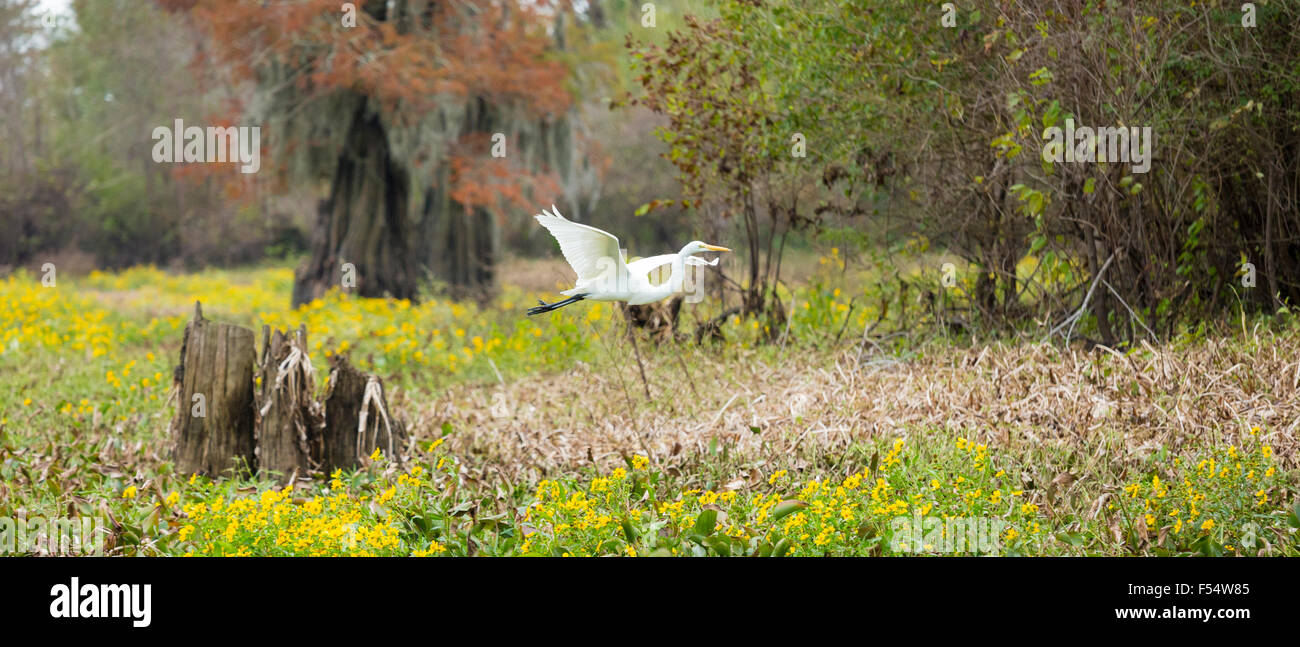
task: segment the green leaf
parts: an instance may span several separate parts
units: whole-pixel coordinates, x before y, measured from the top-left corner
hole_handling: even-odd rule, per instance
[[[773,509],[771,515],[772,520],[776,521],[800,509],[806,508],[808,504],[799,500],[792,499],[778,503]]]
[[[1049,128],[1056,125],[1058,123],[1060,116],[1060,107],[1059,102],[1053,100],[1052,104],[1044,114],[1042,120],[1045,128]]]
[[[429,533],[430,527],[429,520],[423,516],[418,514],[410,516],[410,522],[420,533],[425,534]]]
[[[1056,535],[1057,539],[1063,542],[1076,547],[1082,547],[1084,540],[1081,534],[1072,532],[1061,532]]]
[[[1045,203],[1044,196],[1041,192],[1034,191],[1029,197],[1028,200],[1029,214],[1036,214],[1041,213]]]
[[[715,529],[717,516],[717,511],[710,509],[704,509],[697,518],[692,531],[702,537],[707,537],[713,533]]]
[[[773,549],[771,555],[773,557],[783,557],[789,551],[792,546],[792,541],[788,538],[783,538]]]
[[[720,556],[727,557],[731,556],[731,542],[729,538],[724,535],[715,535],[705,540],[705,544]]]
[[[1031,242],[1031,246],[1028,254],[1035,254],[1045,246],[1047,241],[1046,236],[1035,236]]]
[[[636,209],[634,216],[643,216],[649,212],[652,207],[650,203],[645,203]]]
[[[1095,192],[1095,178],[1089,178],[1084,182],[1083,193],[1089,195]]]
[[[1203,555],[1211,557],[1218,557],[1224,555],[1224,548],[1212,539],[1210,535],[1204,535],[1193,543],[1192,547]]]

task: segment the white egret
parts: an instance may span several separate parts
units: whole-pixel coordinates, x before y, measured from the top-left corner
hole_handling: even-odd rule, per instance
[[[631,305],[642,305],[684,293],[685,265],[717,265],[718,259],[709,262],[694,256],[707,251],[727,252],[731,249],[692,240],[676,254],[663,254],[627,263],[617,237],[603,230],[564,219],[553,204],[550,211],[535,216],[539,223],[548,229],[558,242],[565,258],[577,274],[576,287],[562,292],[569,299],[549,304],[539,300],[540,305],[528,310],[529,316],[548,312],[581,300],[608,301],[623,301]],[[652,271],[671,263],[670,279],[659,285],[651,284],[649,276]]]

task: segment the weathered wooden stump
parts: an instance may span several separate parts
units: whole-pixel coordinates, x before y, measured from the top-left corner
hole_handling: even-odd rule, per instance
[[[262,365],[260,372],[261,390],[257,431],[257,463],[260,474],[276,477],[283,482],[296,473],[302,477],[319,467],[320,431],[323,424],[323,410],[315,400],[314,373],[307,351],[305,326],[292,335],[280,330],[271,331],[264,325]]]
[[[181,402],[168,430],[173,438],[172,454],[178,473],[221,476],[240,466],[284,480],[313,473],[355,468],[367,464],[374,449],[380,449],[389,460],[400,460],[408,439],[404,424],[390,412],[381,379],[354,368],[343,355],[332,358],[329,385],[323,404],[315,398],[314,373],[306,346],[306,328],[289,333],[264,326],[261,362],[257,368],[253,331],[243,327],[207,321],[196,302],[194,318],[186,327],[174,382]],[[260,376],[261,390],[255,399],[254,372]]]
[[[339,468],[347,470],[362,466],[376,448],[380,449],[388,460],[399,460],[406,441],[405,425],[389,412],[381,380],[377,376],[365,374],[352,366],[345,356],[337,355],[332,358],[327,395],[324,400],[325,424],[322,435],[321,469],[327,473]]]
[[[629,335],[635,327],[646,331],[652,340],[661,342],[674,340],[679,316],[684,297],[676,296],[666,302],[659,302],[642,305],[632,305],[620,304],[625,320],[629,326]]]
[[[200,304],[196,301],[194,318],[185,327],[179,365],[173,373],[179,396],[177,412],[168,429],[173,439],[172,457],[179,473],[218,476],[245,465],[250,469],[255,469],[255,412],[253,375],[256,357],[254,331],[239,326],[209,321],[203,318]]]

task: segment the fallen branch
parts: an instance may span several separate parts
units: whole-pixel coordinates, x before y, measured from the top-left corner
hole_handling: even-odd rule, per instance
[[[1069,323],[1069,328],[1065,336],[1066,345],[1068,344],[1072,335],[1074,327],[1077,322],[1086,312],[1091,298],[1094,292],[1101,281],[1104,273],[1114,259],[1115,254],[1113,252],[1098,271],[1091,284],[1079,309],[1051,330],[1044,341],[1048,340]]]

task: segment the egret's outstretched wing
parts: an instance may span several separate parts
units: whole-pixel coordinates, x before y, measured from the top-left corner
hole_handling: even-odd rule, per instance
[[[535,216],[539,223],[548,229],[558,242],[565,258],[577,274],[579,281],[588,281],[603,277],[610,278],[622,265],[622,257],[618,239],[613,235],[602,230],[565,219],[553,205],[550,212],[545,211]]]

